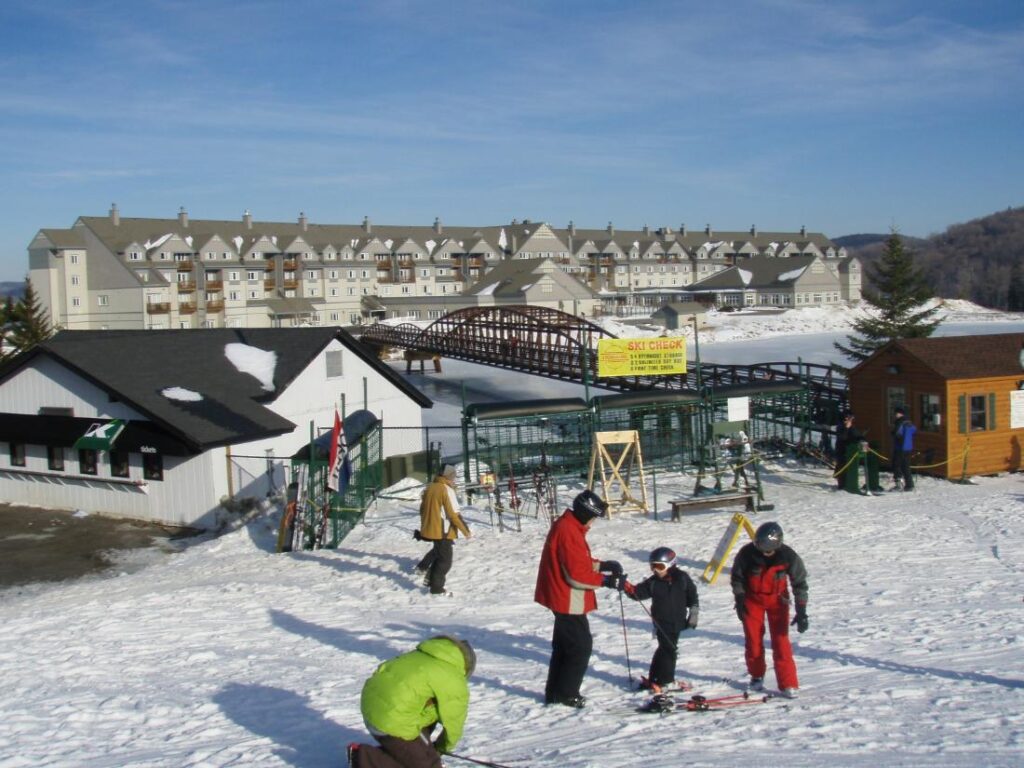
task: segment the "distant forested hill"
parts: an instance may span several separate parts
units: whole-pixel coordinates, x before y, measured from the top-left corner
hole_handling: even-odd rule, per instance
[[[1024,287],[1024,207],[1018,207],[950,227],[943,233],[924,239],[903,237],[905,246],[914,253],[916,263],[924,270],[939,297],[968,299],[983,306],[999,309],[1022,309],[1011,305],[1013,301],[1012,286],[1017,286],[1019,296]],[[866,265],[881,254],[887,234],[857,234],[832,239],[836,244],[845,246],[850,254],[859,257]]]
[[[0,298],[13,297],[16,301],[22,298],[24,291],[25,284],[22,280],[17,282],[0,282]]]

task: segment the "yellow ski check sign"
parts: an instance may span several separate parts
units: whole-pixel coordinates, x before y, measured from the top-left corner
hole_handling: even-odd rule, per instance
[[[684,337],[650,337],[633,339],[600,339],[598,343],[598,377],[608,377],[638,375],[661,375],[686,373],[686,346]]]

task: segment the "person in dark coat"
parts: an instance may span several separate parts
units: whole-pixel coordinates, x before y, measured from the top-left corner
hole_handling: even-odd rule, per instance
[[[679,636],[684,629],[696,629],[698,623],[699,603],[696,585],[688,574],[676,567],[676,553],[668,547],[660,547],[650,552],[649,563],[653,574],[635,586],[627,580],[624,585],[624,592],[635,601],[651,599],[651,615],[657,639],[657,646],[651,662],[647,678],[641,678],[641,688],[648,688],[656,697],[675,683]]]
[[[601,586],[615,588],[624,582],[621,565],[615,561],[600,561],[593,557],[585,537],[594,520],[607,516],[608,504],[593,491],[585,490],[576,496],[573,503],[552,526],[546,539],[539,566],[534,600],[551,610],[554,615],[551,655],[545,691],[545,703],[583,708],[586,702],[580,691],[592,651],[593,641],[587,614],[598,607],[595,592]]]
[[[802,560],[794,550],[783,543],[783,530],[777,522],[766,522],[757,529],[754,540],[740,549],[732,565],[731,580],[736,612],[743,625],[745,644],[745,659],[750,678],[749,690],[762,691],[766,667],[764,643],[764,626],[766,618],[770,634],[775,674],[781,694],[792,699],[796,696],[799,684],[789,636],[790,584],[792,588],[792,601],[795,605],[794,623],[801,634],[810,626],[806,609],[808,598],[807,572]]]
[[[894,420],[892,434],[893,447],[892,452],[892,466],[894,482],[894,490],[902,489],[906,491],[912,491],[914,487],[909,461],[909,457],[913,450],[913,440],[917,429],[906,417],[906,410],[901,406],[894,408]]]
[[[855,427],[855,415],[848,412],[844,414],[842,423],[837,428],[835,447],[836,469],[835,477],[837,488],[843,490],[846,474],[849,470],[847,464],[849,460],[847,456],[848,448],[852,445],[858,445],[863,439],[863,434]]]

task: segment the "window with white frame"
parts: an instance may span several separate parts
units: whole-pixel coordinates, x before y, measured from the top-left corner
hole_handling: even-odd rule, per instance
[[[97,300],[98,306],[109,306],[109,295],[102,294],[97,296]]]
[[[81,303],[81,299],[78,297],[73,297],[71,301],[73,307],[80,307]]]
[[[259,280],[261,276],[258,271],[251,270],[247,272],[247,280],[251,282]]]
[[[74,265],[79,264],[79,256],[76,252],[69,255],[69,262]]]

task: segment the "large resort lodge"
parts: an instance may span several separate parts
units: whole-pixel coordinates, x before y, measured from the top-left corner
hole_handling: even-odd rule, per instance
[[[237,221],[191,220],[183,208],[174,219],[122,217],[114,204],[106,217],[79,217],[69,229],[41,229],[29,245],[30,280],[55,325],[68,329],[155,329],[357,325],[393,317],[433,320],[461,308],[502,304],[540,305],[587,317],[646,309],[652,312],[667,302],[693,300],[716,306],[803,307],[859,301],[861,280],[859,263],[821,233],[784,232],[688,230],[685,226],[623,231],[610,224],[604,229],[558,228],[524,219],[498,226],[448,227],[436,219],[432,226],[375,225],[366,217],[360,225],[310,223],[302,213],[295,223],[256,222],[248,211]]]

